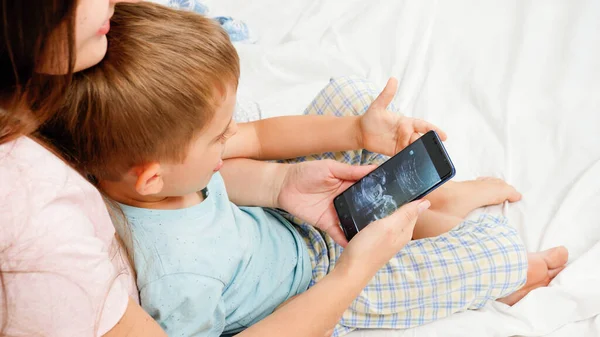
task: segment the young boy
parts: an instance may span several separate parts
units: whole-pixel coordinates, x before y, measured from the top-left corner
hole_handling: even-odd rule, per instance
[[[303,116],[270,119],[238,126],[232,119],[239,73],[238,57],[227,36],[215,23],[200,16],[147,3],[118,5],[114,18],[107,57],[101,64],[75,76],[63,110],[45,128],[45,134],[113,200],[118,202],[128,220],[132,236],[129,247],[133,254],[142,305],[171,336],[216,336],[236,333],[270,315],[277,307],[301,293],[333,269],[345,243],[332,206],[332,199],[373,167],[356,168],[351,175],[345,165],[331,160],[297,164],[266,163],[248,159],[282,159],[328,151],[357,150],[339,155],[354,164],[382,162],[383,157],[362,149],[393,154],[433,126],[425,122],[395,115],[386,110],[396,88],[393,80],[364,115],[347,117]],[[375,278],[350,307],[333,333],[340,336],[357,328],[406,328],[423,324],[462,310],[482,307],[487,301],[499,298],[512,305],[535,287],[546,285],[566,262],[566,252],[560,249],[527,255],[515,231],[508,226],[505,219],[482,215],[478,221],[463,221],[467,213],[481,206],[520,199],[519,193],[498,179],[446,184],[429,197],[433,210],[423,212],[414,231],[414,239]],[[331,112],[331,102],[341,102],[327,92],[344,83],[335,81],[323,91],[313,107]]]

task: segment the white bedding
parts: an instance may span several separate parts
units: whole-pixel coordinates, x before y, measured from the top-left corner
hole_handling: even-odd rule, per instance
[[[514,205],[492,208],[492,212],[505,212],[520,231],[529,250],[535,251],[557,245],[566,245],[571,251],[570,265],[548,288],[535,291],[511,309],[494,302],[482,310],[462,313],[419,328],[406,331],[358,331],[350,336],[506,336],[511,335],[600,336],[600,222],[596,215],[600,210],[600,7],[599,0],[478,1],[392,0],[215,0],[208,3],[213,9],[246,21],[259,37],[258,45],[238,45],[242,63],[241,91],[259,102],[264,116],[299,114],[331,76],[354,74],[363,76],[382,86],[389,75],[401,79],[397,100],[404,113],[434,122],[449,133],[447,147],[457,167],[457,179],[467,179],[482,175],[502,176],[524,193],[524,201]]]

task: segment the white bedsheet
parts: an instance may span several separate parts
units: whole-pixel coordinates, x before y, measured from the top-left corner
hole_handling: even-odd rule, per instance
[[[520,231],[529,250],[535,251],[557,245],[566,245],[571,251],[569,266],[548,288],[534,291],[512,309],[494,302],[482,310],[463,313],[408,331],[359,331],[350,336],[506,336],[511,335],[600,336],[600,222],[597,215],[600,208],[600,0],[481,1],[389,0],[217,0],[208,3],[213,9],[246,21],[259,37],[258,45],[238,45],[242,63],[241,91],[257,100],[265,116],[299,114],[331,76],[352,74],[364,76],[383,86],[389,75],[400,79],[397,101],[404,113],[434,122],[449,132],[447,147],[457,167],[457,180],[483,175],[501,176],[524,192],[524,201],[514,205],[492,208],[496,212],[505,212]]]

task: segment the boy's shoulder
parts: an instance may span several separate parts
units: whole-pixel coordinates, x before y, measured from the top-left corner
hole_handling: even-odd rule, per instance
[[[226,284],[241,258],[239,249],[245,236],[240,233],[230,204],[224,188],[219,187],[222,182],[221,177],[214,177],[208,187],[208,196],[202,203],[182,209],[172,210],[164,210],[146,209],[123,205],[121,207],[127,220],[127,224],[130,229],[132,249],[138,277],[138,284],[149,282],[171,274],[191,273],[221,279]]]
[[[230,210],[230,207],[225,207],[230,204],[226,189],[222,177],[217,173],[211,179],[206,189],[202,191],[205,200],[200,203],[189,207],[178,209],[151,209],[131,206],[123,204],[119,205],[129,224],[134,231],[138,231],[143,226],[143,233],[150,233],[156,231],[166,234],[176,234],[181,227],[185,228],[188,224],[198,229],[198,224],[201,224],[214,217]],[[169,230],[164,229],[169,226]]]

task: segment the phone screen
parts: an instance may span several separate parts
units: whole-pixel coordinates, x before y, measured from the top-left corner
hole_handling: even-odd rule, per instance
[[[370,223],[388,216],[404,204],[414,200],[440,183],[442,179],[439,174],[424,144],[420,138],[365,177],[342,194],[353,219],[358,232]]]

